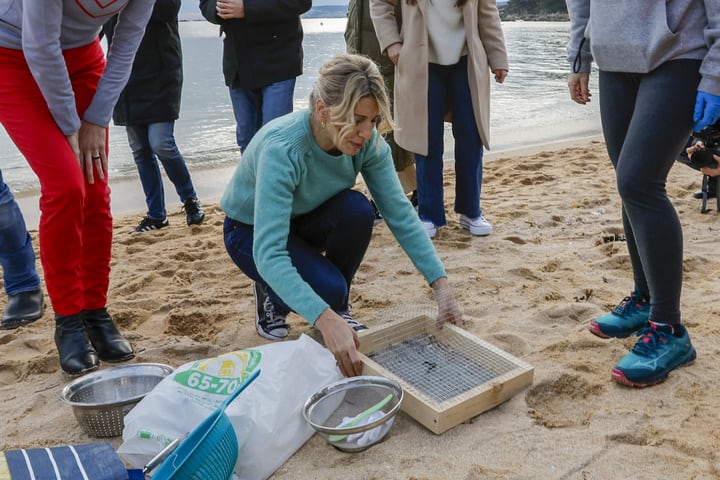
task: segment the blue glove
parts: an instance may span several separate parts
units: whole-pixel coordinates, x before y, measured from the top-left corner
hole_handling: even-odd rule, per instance
[[[714,95],[700,91],[697,91],[696,104],[695,103],[693,120],[695,123],[692,129],[696,132],[699,132],[708,126],[716,123],[720,117],[720,96]]]

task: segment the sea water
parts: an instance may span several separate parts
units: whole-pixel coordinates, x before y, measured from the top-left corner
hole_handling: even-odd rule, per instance
[[[491,83],[491,151],[499,151],[575,137],[593,135],[600,132],[597,101],[583,107],[570,101],[567,85],[568,66],[566,49],[569,27],[568,22],[505,22],[503,26],[510,63],[510,72],[504,84]],[[176,122],[175,133],[176,141],[191,171],[229,167],[239,160],[239,152],[235,138],[235,124],[227,88],[224,83],[221,64],[222,42],[217,25],[200,20],[180,22],[180,28],[184,57],[184,83],[180,119]],[[320,65],[334,54],[345,50],[344,36],[345,18],[325,19],[303,19],[304,37],[304,74],[297,79],[294,101],[296,109],[307,107],[309,95]],[[5,181],[15,193],[37,192],[37,179],[4,131],[0,128],[0,163]],[[124,127],[110,125],[110,176],[115,180],[138,175],[128,144]],[[591,87],[597,96],[596,75],[592,75]]]

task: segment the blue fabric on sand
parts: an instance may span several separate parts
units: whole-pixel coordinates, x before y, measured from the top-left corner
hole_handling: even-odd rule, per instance
[[[37,480],[51,479],[74,480],[129,480],[128,471],[110,443],[103,442],[82,445],[18,450],[7,450],[5,454],[12,480],[29,480],[33,478]]]

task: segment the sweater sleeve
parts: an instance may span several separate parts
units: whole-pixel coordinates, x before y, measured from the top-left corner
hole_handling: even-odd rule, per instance
[[[509,64],[499,12],[495,0],[480,0],[478,3],[478,30],[488,58],[488,63],[491,70],[501,69],[508,70]]]
[[[720,95],[720,1],[704,1],[708,23],[704,31],[705,40],[708,46],[708,51],[703,60],[700,70],[702,77],[698,90],[715,95]]]
[[[402,41],[396,17],[396,5],[399,0],[369,0],[371,17],[376,33],[380,47],[381,52],[385,53],[389,46]]]
[[[145,28],[153,9],[154,0],[131,0],[125,8],[120,12],[114,34],[112,44],[107,55],[107,65],[90,105],[84,114],[84,120],[99,126],[107,126],[110,122],[114,106],[130,75],[135,54],[143,37]]]
[[[591,71],[592,55],[590,51],[590,41],[585,38],[585,32],[589,21],[590,9],[590,0],[565,0],[570,18],[570,36],[567,47],[568,59],[574,73],[585,72],[586,73]]]
[[[294,158],[287,152],[293,151],[284,139],[278,137],[274,138],[267,138],[261,150],[255,151],[257,159],[253,252],[256,267],[260,275],[290,308],[313,324],[324,310],[329,306],[300,275],[292,263],[287,249],[294,191],[304,175],[302,159]]]
[[[76,108],[74,95],[66,65],[62,53],[60,41],[63,10],[63,0],[25,0],[23,4],[22,33],[22,49],[31,72],[42,94],[55,121],[65,136],[80,130],[80,119]]]

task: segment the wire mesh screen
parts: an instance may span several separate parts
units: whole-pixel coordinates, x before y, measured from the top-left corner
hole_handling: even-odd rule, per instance
[[[518,368],[516,364],[492,351],[459,335],[439,337],[429,333],[423,333],[392,344],[381,350],[372,353],[367,356],[403,380],[422,394],[439,403],[452,399],[474,388]]]

